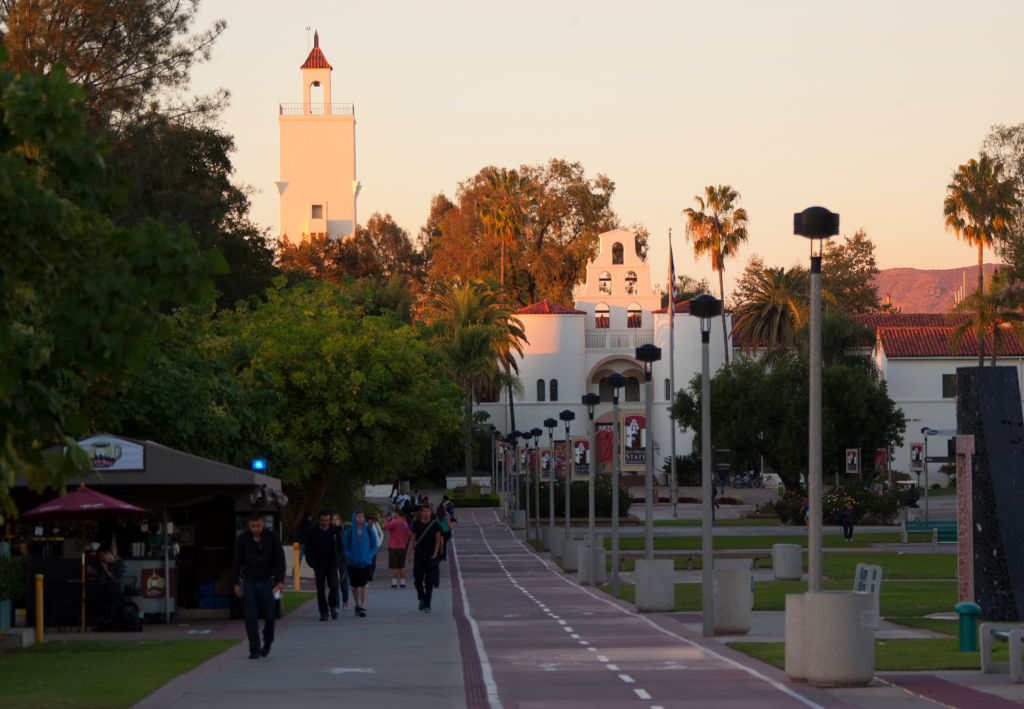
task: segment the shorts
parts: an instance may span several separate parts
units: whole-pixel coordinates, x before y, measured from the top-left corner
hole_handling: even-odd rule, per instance
[[[405,548],[388,548],[388,568],[393,570],[398,569],[404,569],[406,564],[406,556],[407,552]]]
[[[355,567],[350,565],[348,568],[349,582],[351,587],[356,588],[367,586],[373,577],[373,567]]]

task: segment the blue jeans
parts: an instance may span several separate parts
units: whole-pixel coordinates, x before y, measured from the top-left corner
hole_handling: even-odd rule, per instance
[[[274,640],[276,606],[273,596],[274,579],[258,580],[245,579],[243,583],[243,602],[245,626],[249,642],[250,654],[259,653],[261,648],[258,621],[259,614],[263,613],[265,620],[263,634],[263,646],[269,646]]]
[[[341,603],[348,603],[350,589],[347,571],[347,567],[343,565],[336,573],[341,576],[339,585],[340,591],[340,600],[335,607],[340,610]]]

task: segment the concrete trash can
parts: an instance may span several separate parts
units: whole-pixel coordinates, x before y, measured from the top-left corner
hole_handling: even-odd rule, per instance
[[[635,605],[640,612],[651,611],[655,612],[670,611],[674,608],[674,563],[671,559],[636,560],[635,575]]]
[[[740,560],[722,560],[716,563],[712,573],[713,585],[714,619],[714,634],[719,635],[741,635],[750,632],[753,603],[753,563],[750,558]]]
[[[872,596],[854,592],[808,592],[803,599],[803,612],[804,666],[807,682],[817,686],[860,686],[868,684],[874,676],[874,616]]]
[[[794,544],[772,544],[772,561],[774,578],[780,580],[800,580],[802,573],[802,549],[800,545]]]
[[[787,594],[785,598],[785,653],[784,670],[787,677],[792,680],[806,681],[804,632],[803,619],[803,602],[805,594]]]
[[[577,549],[578,563],[577,579],[579,584],[596,586],[605,582],[606,574],[606,553],[603,547],[592,547],[585,544],[580,544]]]
[[[552,559],[560,559],[563,555],[564,539],[564,535],[562,531],[556,528],[554,533],[553,544],[550,550]]]
[[[541,535],[544,551],[551,551],[553,547],[553,537],[551,528],[546,526],[541,528]]]
[[[582,544],[581,540],[572,539],[563,543],[563,552],[561,556],[561,566],[566,571],[578,571],[578,551]]]

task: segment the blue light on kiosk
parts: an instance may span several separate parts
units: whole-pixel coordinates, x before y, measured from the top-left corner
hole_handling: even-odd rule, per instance
[[[252,470],[264,470],[266,467],[266,461],[263,459],[256,459],[252,461]]]

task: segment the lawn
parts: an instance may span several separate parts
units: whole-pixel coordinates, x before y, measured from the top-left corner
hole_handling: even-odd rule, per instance
[[[806,549],[807,539],[806,535],[781,535],[765,534],[757,536],[715,536],[713,545],[714,549],[769,549],[775,544],[799,544]],[[857,534],[852,543],[844,543],[841,534],[823,534],[823,546],[828,547],[856,548],[865,546],[870,543],[900,543],[900,532],[884,533]],[[688,537],[655,537],[653,541],[655,550],[675,550],[696,551],[701,548],[702,539],[698,536]],[[644,549],[645,541],[643,537],[620,537],[620,551],[634,551]],[[931,542],[931,532],[909,534],[910,542]],[[611,549],[611,539],[606,534],[605,545],[606,549]]]
[[[763,526],[780,527],[785,527],[776,517],[764,518],[733,520],[718,520],[714,522],[714,527],[759,527]],[[695,520],[691,519],[683,520],[674,519],[672,520],[654,520],[653,526],[658,527],[698,527],[702,524],[701,520]]]
[[[282,596],[282,616],[286,616],[295,610],[304,603],[309,600],[316,597],[316,593],[307,591],[297,591],[285,589]]]
[[[117,642],[82,641],[76,642],[48,643],[5,653],[0,661],[0,704],[4,709],[113,708],[131,706],[171,679],[235,645],[239,640],[213,639],[182,639],[161,641]]]
[[[947,579],[954,578],[956,574],[956,556],[951,554],[919,554],[884,552],[865,552],[856,554],[842,553],[828,553],[824,555],[823,572],[825,577],[836,580],[847,579],[852,581],[857,563],[873,564],[880,565],[883,570],[883,578],[887,580],[930,579]],[[679,570],[698,570],[702,568],[702,559],[698,555],[689,559],[691,566],[687,566],[688,558],[674,558],[674,569]],[[635,571],[635,558],[622,559],[622,571]],[[770,560],[762,559],[759,563],[762,568],[768,568],[771,564]],[[611,559],[610,554],[607,559],[606,569],[611,570]],[[803,569],[807,569],[807,560],[804,554]]]
[[[979,652],[959,652],[957,638],[880,639],[875,641],[875,671],[941,670],[978,670],[980,666]],[[784,643],[762,643],[736,642],[727,644],[732,648],[779,668],[784,669]],[[1007,662],[1007,646],[994,648],[994,658],[998,661]]]

